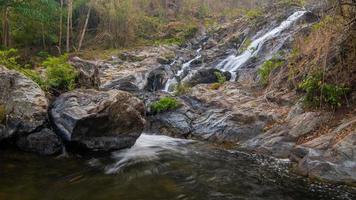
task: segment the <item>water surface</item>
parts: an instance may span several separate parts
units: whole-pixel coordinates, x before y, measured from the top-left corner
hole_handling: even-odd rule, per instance
[[[41,157],[12,150],[0,150],[0,199],[20,200],[39,200],[46,199],[50,200],[97,199],[139,200],[168,200],[172,199],[191,200],[259,199],[270,200],[337,199],[351,199],[356,198],[351,190],[343,186],[325,185],[310,182],[289,172],[289,164],[283,161],[247,154],[242,152],[221,150],[203,143],[187,140],[174,139],[166,136],[154,136],[143,134],[132,149],[115,152],[110,156],[104,156],[100,157],[71,155],[66,158]]]

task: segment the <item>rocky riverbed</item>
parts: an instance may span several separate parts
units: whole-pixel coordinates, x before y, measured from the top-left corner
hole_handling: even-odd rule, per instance
[[[299,94],[286,86],[287,75],[282,69],[273,71],[275,75],[274,88],[263,88],[258,84],[259,78],[256,71],[261,64],[278,52],[290,52],[290,43],[296,34],[306,34],[318,17],[310,12],[297,13],[292,22],[287,24],[284,20],[299,10],[292,10],[278,16],[271,16],[271,22],[261,22],[258,29],[240,21],[223,26],[213,33],[201,33],[184,47],[173,46],[145,47],[115,55],[109,60],[85,60],[78,57],[71,58],[70,62],[79,72],[78,84],[81,88],[58,96],[51,103],[37,84],[15,71],[9,70],[4,66],[0,67],[0,104],[5,105],[6,119],[0,126],[0,143],[13,145],[23,150],[43,155],[57,155],[64,152],[65,147],[75,147],[85,151],[97,151],[104,152],[132,147],[143,131],[150,133],[161,134],[182,138],[191,138],[217,144],[222,144],[237,149],[278,158],[289,159],[294,163],[294,169],[301,174],[309,177],[337,183],[344,183],[355,186],[356,182],[356,130],[355,107],[353,102],[341,117],[330,112],[306,109],[301,102]],[[240,47],[245,38],[252,38],[260,42],[255,56],[251,56],[235,71],[226,70],[221,63],[241,60],[237,55],[243,51]],[[174,96],[182,104],[178,109],[158,114],[150,111],[150,104],[164,96]],[[192,86],[187,93],[175,96],[166,84],[172,79]],[[228,80],[236,75],[236,79],[226,83],[217,88],[212,88],[212,84],[217,82],[216,72],[222,73]]]

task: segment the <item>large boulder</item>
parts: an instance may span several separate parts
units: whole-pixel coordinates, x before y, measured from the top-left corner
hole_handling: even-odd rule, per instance
[[[0,104],[4,109],[3,113],[4,117],[2,128],[0,126],[0,140],[33,132],[44,124],[47,119],[48,102],[45,96],[45,94],[37,84],[23,75],[13,70],[10,70],[4,67],[0,66]]]
[[[34,133],[31,134],[27,136],[23,136],[18,139],[16,143],[19,148],[25,151],[33,152],[38,154],[41,155],[51,155],[56,154],[61,152],[63,147],[61,139],[51,130],[49,129],[42,129],[41,131]]]
[[[75,143],[90,150],[107,151],[131,147],[142,132],[145,126],[144,111],[144,106],[143,102],[129,93],[117,90],[99,91],[89,89],[84,91],[80,89],[61,95],[53,104],[50,113],[52,120],[58,131],[65,141]]]

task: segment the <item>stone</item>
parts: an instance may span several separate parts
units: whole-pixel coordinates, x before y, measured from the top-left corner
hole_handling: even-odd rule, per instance
[[[200,84],[205,84],[218,82],[218,79],[215,73],[220,73],[224,76],[225,76],[227,81],[231,79],[231,74],[228,72],[223,72],[217,69],[209,68],[211,69],[201,69],[197,70],[192,74],[189,76],[188,76],[182,80],[185,83],[189,84],[190,86],[194,86]]]
[[[81,89],[66,93],[57,98],[50,111],[51,118],[58,132],[62,137],[66,141],[78,144],[88,149],[96,151],[107,151],[127,148],[132,146],[143,131],[145,124],[144,113],[145,111],[143,102],[129,93],[117,90],[102,91],[98,91],[90,89],[84,90]]]
[[[31,133],[31,134],[27,136],[23,136],[18,139],[17,140],[17,146],[22,150],[36,153],[40,155],[45,155],[45,156],[57,154],[61,152],[63,147],[62,141],[61,141],[60,137],[55,134],[52,130],[48,129],[43,129],[40,131],[35,133]]]
[[[44,124],[48,118],[47,116],[48,102],[45,94],[37,84],[28,78],[16,71],[7,69],[6,67],[0,66],[0,105],[4,105],[6,117],[2,131],[0,131],[0,140],[15,136],[33,132]]]

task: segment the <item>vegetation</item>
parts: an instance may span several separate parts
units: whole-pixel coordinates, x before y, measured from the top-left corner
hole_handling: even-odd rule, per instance
[[[185,83],[179,83],[175,85],[174,90],[174,95],[178,96],[183,95],[190,93],[191,89],[190,85],[189,85]]]
[[[166,112],[164,111],[174,110],[178,108],[179,108],[180,105],[178,101],[174,98],[168,97],[163,97],[165,98],[161,98],[159,101],[155,102],[150,106],[152,111],[157,113]]]
[[[75,83],[77,75],[77,73],[73,66],[71,66],[68,62],[68,58],[67,54],[59,57],[50,57],[41,64],[46,68],[46,73],[47,83],[50,88],[64,91],[69,90],[71,90],[75,88]]]
[[[261,84],[266,85],[268,84],[271,72],[275,69],[282,66],[285,62],[281,60],[275,59],[277,58],[273,58],[265,62],[264,63],[258,70],[258,76],[259,74]]]
[[[214,74],[217,78],[219,84],[223,84],[227,81],[226,76],[225,76],[220,72],[216,71],[218,72],[214,72]]]
[[[336,108],[342,106],[343,100],[344,99],[345,99],[347,93],[350,89],[346,87],[342,86],[325,83],[323,81],[323,74],[319,72],[320,73],[315,73],[305,78],[299,87],[306,92],[306,95],[304,99],[308,106],[309,105],[314,106],[318,106],[324,104],[326,104],[332,107],[332,108]]]

